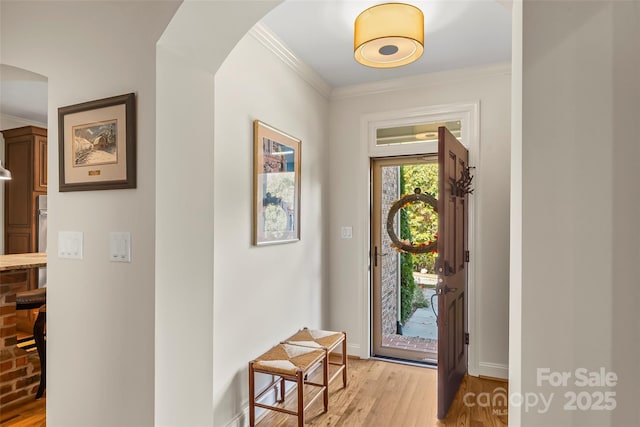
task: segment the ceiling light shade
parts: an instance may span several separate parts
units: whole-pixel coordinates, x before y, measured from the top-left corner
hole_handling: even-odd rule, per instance
[[[0,180],[11,180],[11,175],[10,171],[4,168],[0,161]]]
[[[387,3],[374,6],[365,10],[356,18],[354,32],[354,55],[356,60],[363,65],[376,68],[391,68],[406,65],[418,59],[423,54],[424,34],[424,16],[420,9],[412,5],[400,3]]]

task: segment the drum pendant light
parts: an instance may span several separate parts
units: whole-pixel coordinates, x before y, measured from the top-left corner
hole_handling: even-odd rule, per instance
[[[403,66],[413,62],[423,54],[424,34],[424,17],[422,11],[416,7],[408,4],[398,3],[387,3],[374,6],[363,11],[356,19],[354,29],[354,54],[356,61],[367,66],[377,68],[390,68]]]

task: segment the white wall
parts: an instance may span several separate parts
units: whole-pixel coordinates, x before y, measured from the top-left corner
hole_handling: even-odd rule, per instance
[[[327,265],[326,226],[328,222],[327,155],[329,102],[251,35],[247,35],[239,42],[216,74],[215,108],[214,209],[214,387],[215,425],[224,425],[247,406],[248,391],[247,362],[304,326],[315,328],[324,327],[327,287]],[[257,247],[251,247],[253,167],[253,119],[263,121],[302,140],[301,183],[301,240],[295,243]]]
[[[156,285],[155,306],[156,314],[155,425],[177,425],[212,426],[213,336],[213,264],[213,197],[213,127],[214,81],[213,74],[200,68],[192,67],[189,62],[160,47],[157,54],[158,146],[156,156],[157,163],[156,234]],[[170,218],[165,214],[176,210],[186,217]],[[189,174],[177,172],[183,166],[189,165]]]
[[[3,2],[1,6],[1,62],[47,76],[49,84],[49,191],[48,334],[47,424],[53,426],[137,426],[154,424],[154,288],[155,192],[155,44],[178,4],[174,2]],[[58,193],[57,107],[136,91],[138,120],[137,145],[137,189],[62,193]],[[57,259],[57,235],[60,230],[84,231],[84,260]],[[132,231],[132,260],[130,264],[108,262],[108,231]]]
[[[403,87],[402,82],[381,87],[396,86],[396,90],[357,96],[349,89],[342,89],[333,93],[338,97],[331,102],[331,143],[329,152],[331,201],[329,236],[330,260],[330,309],[331,328],[339,330],[346,330],[350,339],[350,351],[364,357],[368,355],[368,325],[365,321],[366,294],[369,284],[366,272],[368,231],[365,226],[369,213],[368,175],[366,167],[368,153],[361,135],[361,118],[365,114],[480,100],[480,162],[477,166],[477,249],[475,254],[477,270],[475,281],[477,300],[477,336],[471,337],[472,345],[478,346],[477,350],[479,371],[473,373],[506,377],[508,358],[508,304],[509,212],[510,72],[507,65],[480,69],[441,73],[410,80],[412,86]],[[353,240],[340,239],[340,226],[353,226]],[[360,88],[375,91],[375,87],[364,86]]]
[[[640,426],[640,411],[636,402],[640,385],[640,318],[637,314],[639,302],[640,228],[637,223],[640,213],[638,122],[640,115],[640,85],[637,77],[640,67],[640,4],[633,2],[525,2],[523,11],[522,172],[522,248],[514,248],[514,257],[521,250],[522,273],[521,284],[521,312],[522,338],[521,347],[512,349],[521,362],[522,393],[556,393],[549,412],[540,413],[535,409],[513,408],[524,426]],[[569,411],[562,408],[568,401],[567,392],[601,393],[606,391],[616,392],[617,407],[615,411],[581,410]],[[575,368],[597,371],[601,368],[618,373],[619,383],[614,387],[580,387],[575,384]],[[570,372],[567,386],[554,387],[536,382],[538,368]]]
[[[522,15],[523,3],[519,1],[513,3],[512,12],[512,56],[511,125],[511,170],[510,207],[510,260],[509,283],[509,390],[511,394],[522,395],[522,382],[521,378],[522,368],[522,256],[522,112],[522,42],[523,34]],[[519,407],[511,406],[509,410],[509,418],[511,425],[520,426],[522,413]]]

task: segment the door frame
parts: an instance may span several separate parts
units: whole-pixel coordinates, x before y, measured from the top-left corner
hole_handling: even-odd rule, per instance
[[[405,165],[432,164],[438,164],[437,152],[433,154],[425,154],[404,156],[382,157],[371,158],[371,187],[372,191],[371,198],[371,217],[375,227],[371,228],[369,233],[371,245],[370,249],[377,243],[381,256],[386,249],[394,253],[393,249],[382,247],[383,224],[385,220],[380,211],[384,210],[382,206],[382,201],[378,200],[381,206],[374,206],[373,202],[376,194],[382,193],[382,188],[378,188],[379,192],[376,192],[375,174],[378,167],[381,173],[383,167],[400,167]],[[376,292],[382,288],[382,277],[377,285],[374,273],[374,266],[372,266],[370,276],[371,288],[371,301],[370,305],[371,311],[371,344],[370,349],[372,356],[375,352],[377,357],[383,357],[404,360],[410,363],[427,363],[433,365],[437,364],[437,349],[434,355],[435,359],[430,357],[419,360],[413,357],[418,353],[425,353],[412,350],[396,348],[389,348],[389,352],[394,354],[382,355],[380,351],[376,353],[375,336],[382,337],[382,318],[382,296]],[[399,312],[400,302],[400,278],[401,274],[400,257],[398,257],[398,290],[397,307]],[[380,233],[380,239],[376,243],[374,237],[375,233]],[[380,187],[384,185],[380,183]],[[380,347],[383,347],[381,342]]]
[[[372,301],[372,278],[370,265],[371,229],[371,208],[372,204],[371,169],[372,158],[427,154],[437,154],[437,144],[421,143],[391,146],[376,146],[376,132],[377,128],[400,126],[431,122],[458,120],[462,121],[462,143],[469,151],[469,164],[474,167],[474,193],[469,196],[468,229],[468,248],[471,254],[468,266],[468,332],[470,336],[470,343],[468,347],[468,374],[478,375],[479,368],[477,334],[478,324],[476,303],[477,299],[475,289],[477,269],[477,258],[476,243],[478,235],[476,224],[478,213],[475,202],[481,192],[480,135],[479,130],[480,100],[468,102],[427,106],[362,115],[361,123],[360,140],[361,152],[366,153],[361,163],[362,188],[366,188],[366,200],[361,201],[366,208],[362,219],[366,235],[362,242],[362,252],[369,255],[364,258],[363,270],[366,278],[364,285],[362,306],[363,344],[360,350],[360,357],[365,359],[371,357],[372,343],[371,307]]]

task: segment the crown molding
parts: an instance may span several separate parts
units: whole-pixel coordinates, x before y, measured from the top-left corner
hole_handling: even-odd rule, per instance
[[[257,23],[248,33],[257,40],[324,97],[332,100],[386,93],[404,90],[409,90],[422,88],[500,75],[511,75],[511,63],[503,63],[423,74],[400,78],[342,87],[334,89],[308,65],[299,58],[263,23]]]
[[[304,80],[324,97],[328,99],[330,97],[332,90],[331,86],[323,79],[310,67],[295,55],[268,27],[261,23],[257,23],[248,33],[252,36],[295,72]]]
[[[411,76],[403,78],[380,81],[337,88],[332,91],[331,98],[333,100],[379,94],[404,90],[410,90],[453,83],[457,82],[502,75],[511,75],[511,63],[500,63],[491,65],[444,71],[432,73]]]
[[[3,113],[0,114],[0,119],[4,119],[19,123],[23,126],[35,126],[45,128],[47,128],[48,124],[24,118]]]

